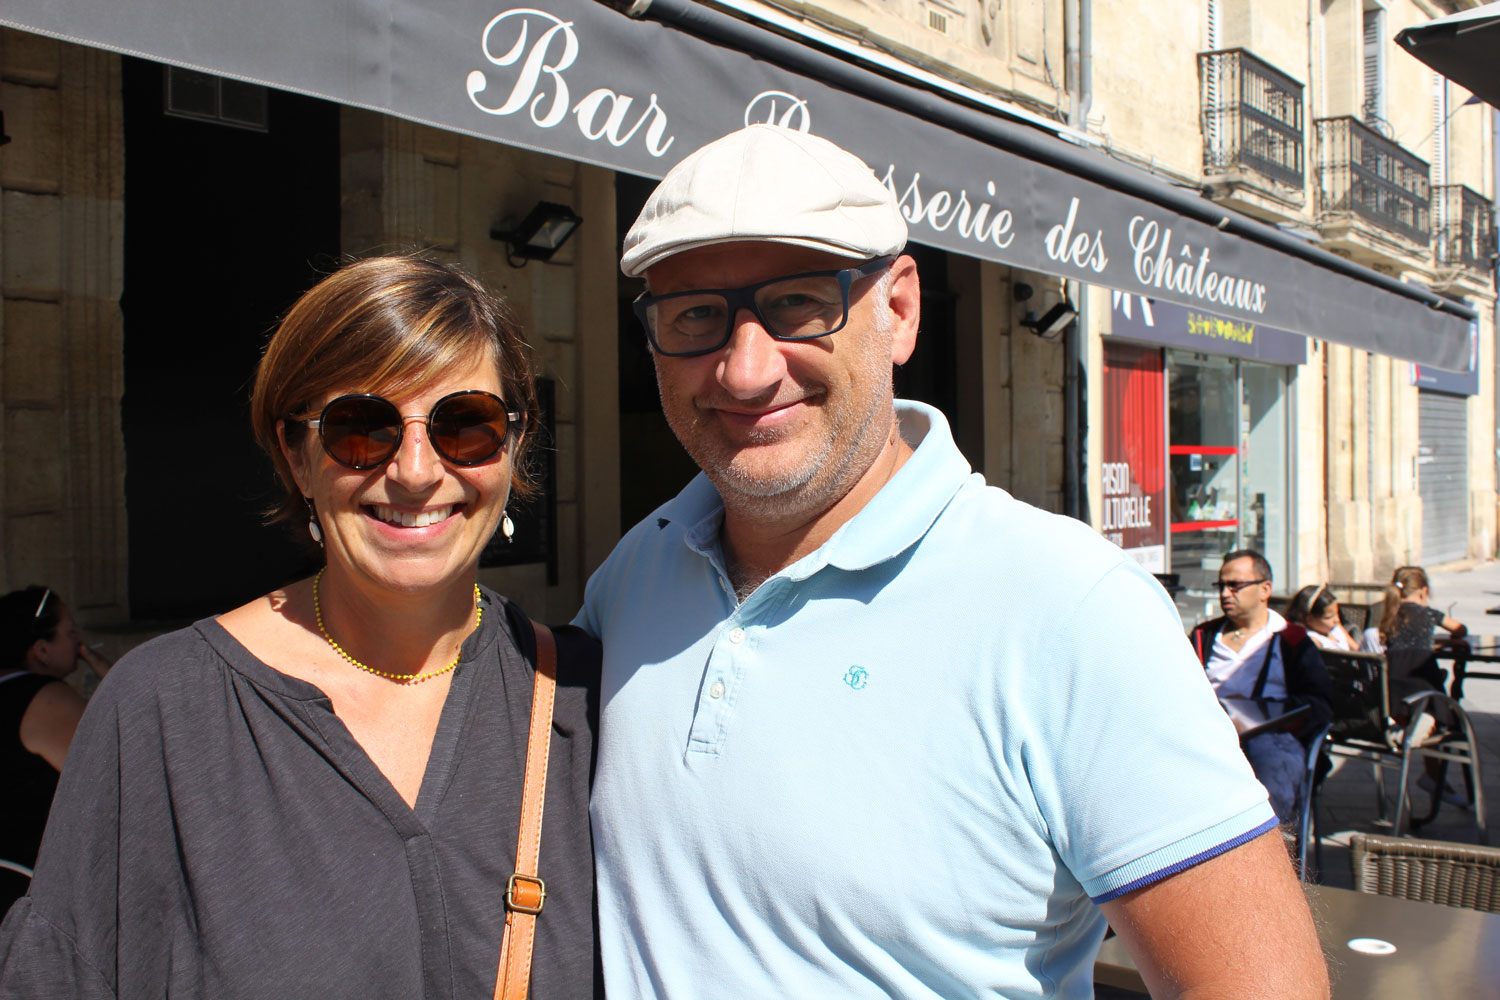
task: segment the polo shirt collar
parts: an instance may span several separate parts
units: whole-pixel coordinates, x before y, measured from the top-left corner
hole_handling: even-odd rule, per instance
[[[863,570],[895,557],[920,540],[973,471],[954,444],[945,418],[939,410],[918,401],[896,400],[895,405],[899,430],[905,442],[914,448],[913,455],[869,503],[820,547],[776,575],[796,581],[804,580],[828,565],[845,570]],[[719,536],[723,518],[723,504],[710,480],[700,472],[669,506],[672,519],[688,526],[683,539],[689,548],[719,564],[720,558]]]

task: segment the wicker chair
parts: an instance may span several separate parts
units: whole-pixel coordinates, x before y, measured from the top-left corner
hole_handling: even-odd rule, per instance
[[[1350,862],[1354,888],[1359,891],[1490,912],[1500,912],[1500,849],[1436,841],[1353,833],[1350,840]]]

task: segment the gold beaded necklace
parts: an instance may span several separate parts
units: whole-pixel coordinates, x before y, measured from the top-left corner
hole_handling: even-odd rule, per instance
[[[313,595],[316,621],[321,634],[334,650],[345,660],[359,670],[403,683],[414,684],[439,676],[455,669],[460,661],[462,654],[461,648],[458,656],[444,667],[423,673],[411,674],[402,674],[383,671],[370,667],[352,656],[337,643],[329,634],[325,626],[321,612],[319,589],[322,576],[327,567],[319,570],[314,580]],[[476,583],[474,590],[475,608],[475,629],[478,629],[482,620],[482,607],[479,587]]]

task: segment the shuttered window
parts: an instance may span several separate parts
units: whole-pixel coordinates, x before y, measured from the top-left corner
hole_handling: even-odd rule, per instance
[[[1221,107],[1221,91],[1225,82],[1221,80],[1223,61],[1213,60],[1207,64],[1207,75],[1204,81],[1206,107],[1217,110]],[[1205,40],[1207,51],[1218,51],[1220,47],[1220,0],[1206,0],[1205,13]],[[1208,147],[1214,150],[1222,149],[1222,133],[1221,114],[1208,114],[1206,124]]]
[[[1419,393],[1419,490],[1423,504],[1422,523],[1422,563],[1427,566],[1462,559],[1467,556],[1468,526],[1467,430],[1467,397],[1422,389]]]
[[[1431,184],[1435,187],[1447,184],[1448,111],[1447,88],[1447,81],[1442,75],[1434,72],[1432,76],[1433,85],[1432,100],[1432,120]],[[1434,227],[1441,227],[1444,222],[1440,219],[1434,219]],[[1439,202],[1443,199],[1434,199]]]
[[[1385,99],[1383,83],[1384,11],[1378,7],[1367,7],[1363,13],[1363,68],[1364,90],[1363,114],[1367,123],[1385,124]]]

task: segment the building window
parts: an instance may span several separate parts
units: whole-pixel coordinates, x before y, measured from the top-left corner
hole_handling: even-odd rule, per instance
[[[165,67],[164,112],[168,116],[186,118],[261,132],[268,132],[268,101],[265,87],[178,67]]]
[[[1185,624],[1218,615],[1218,596],[1211,586],[1226,552],[1249,547],[1262,552],[1271,564],[1278,592],[1294,585],[1290,577],[1290,538],[1288,479],[1287,375],[1284,367],[1174,350],[1167,352],[1168,402],[1169,503],[1171,519],[1170,564],[1182,587],[1176,599]]]
[[[1384,135],[1390,136],[1390,128],[1386,118],[1386,110],[1384,86],[1384,40],[1385,11],[1378,6],[1369,3],[1363,11],[1363,93],[1362,115],[1364,122]]]

